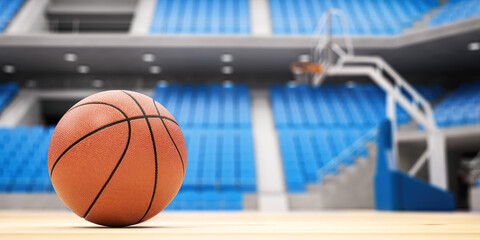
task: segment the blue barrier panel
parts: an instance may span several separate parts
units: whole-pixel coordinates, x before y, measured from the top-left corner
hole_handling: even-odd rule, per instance
[[[453,211],[455,208],[455,202],[453,194],[445,190],[440,189],[430,184],[403,173],[395,169],[391,164],[393,158],[392,147],[392,129],[390,121],[385,120],[382,124],[379,131],[377,145],[378,149],[377,160],[377,169],[374,181],[375,201],[375,209],[380,210],[407,211]]]

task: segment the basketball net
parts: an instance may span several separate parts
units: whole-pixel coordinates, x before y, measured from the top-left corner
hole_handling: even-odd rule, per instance
[[[291,70],[295,77],[295,81],[300,84],[309,84],[310,79],[315,75],[320,74],[322,71],[322,65],[310,62],[293,62],[290,66],[290,70]]]

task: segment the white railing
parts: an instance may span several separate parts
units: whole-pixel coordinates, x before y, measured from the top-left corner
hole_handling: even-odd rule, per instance
[[[333,159],[323,166],[317,171],[318,178],[318,182],[320,183],[324,182],[327,175],[334,175],[339,171],[340,166],[345,165],[346,160],[349,158],[353,158],[357,156],[357,153],[365,149],[367,143],[373,141],[376,137],[378,132],[378,128],[374,127],[368,131],[358,139],[355,142],[345,149]]]

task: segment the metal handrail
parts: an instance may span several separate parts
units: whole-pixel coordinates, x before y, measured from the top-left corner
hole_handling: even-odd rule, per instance
[[[341,152],[334,158],[325,165],[318,169],[317,172],[318,178],[318,182],[323,182],[325,177],[328,175],[327,170],[335,169],[336,170],[341,166],[343,161],[348,158],[351,157],[363,147],[374,138],[376,137],[378,132],[378,128],[374,127],[368,131],[348,147]]]

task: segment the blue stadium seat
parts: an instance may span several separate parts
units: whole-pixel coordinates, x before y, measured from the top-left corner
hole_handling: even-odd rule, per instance
[[[203,206],[202,209],[207,210],[220,210],[220,195],[219,191],[203,191],[201,197],[201,201],[203,202]]]
[[[243,196],[241,192],[235,191],[226,191],[222,194],[221,199],[221,201],[220,206],[225,210],[239,210],[243,209]]]
[[[287,189],[291,193],[301,193],[306,191],[306,184],[313,184],[322,181],[319,177],[320,169],[325,174],[338,175],[338,166],[329,164],[332,160],[355,142],[369,130],[377,125],[386,116],[385,109],[386,94],[379,88],[373,85],[361,85],[353,87],[326,85],[319,87],[314,87],[299,85],[288,85],[284,86],[274,85],[271,89],[271,97],[274,119],[278,134]],[[444,92],[439,85],[424,85],[415,87],[428,100],[433,102]],[[354,159],[360,157],[367,157],[368,152],[366,146],[357,148],[348,157],[342,158],[341,165],[348,166],[354,164]],[[410,121],[408,114],[398,106],[397,111],[398,122],[402,124]]]
[[[174,1],[158,0],[151,26],[151,33],[158,34],[250,34],[249,0],[205,0],[201,1],[191,0],[180,0]]]
[[[301,35],[314,33],[316,26],[322,15],[327,10],[333,8],[342,10],[345,14],[348,27],[347,31],[353,35],[394,35],[401,34],[404,28],[412,27],[414,22],[421,20],[422,16],[440,4],[435,0],[426,0],[422,1],[410,0],[403,1],[389,0],[379,0],[375,1],[365,0],[346,0],[332,1],[310,0],[270,0],[270,9],[273,31],[276,35]],[[332,18],[332,31],[334,35],[344,34],[339,18]]]
[[[252,131],[251,126],[251,107],[248,87],[244,85],[174,85],[160,84],[156,86],[153,98],[167,108],[178,121],[181,126],[186,140],[188,155],[188,165],[183,185],[178,195],[167,209],[171,210],[235,210],[243,208],[243,194],[256,191],[256,178]]]
[[[174,199],[166,209],[167,210],[172,210],[176,211],[180,210],[195,211],[202,210],[207,211],[230,210],[243,210],[243,193],[239,191],[229,190],[228,191],[210,190],[203,191],[199,190],[181,190]]]
[[[219,128],[223,127],[238,128],[251,128],[250,100],[248,87],[244,85],[225,86],[219,85],[163,85],[159,84],[156,88],[153,98],[167,108],[180,124],[184,128]]]
[[[319,181],[318,176],[318,170],[322,167],[326,165],[336,156],[349,146],[361,136],[362,131],[357,129],[334,129],[311,128],[307,129],[278,129],[280,145],[287,185],[289,192],[305,192],[305,183],[316,183]],[[365,157],[367,150],[364,148],[357,152],[350,158],[346,160],[342,164],[347,166],[353,164],[354,157]],[[327,169],[328,174],[337,174],[339,169]]]
[[[193,190],[207,190],[220,189],[231,190],[235,189],[247,192],[254,192],[256,189],[256,178],[253,148],[253,141],[250,129],[201,129],[203,130],[185,128],[183,131],[186,139],[188,155],[188,164],[186,176],[182,188]]]
[[[428,25],[432,27],[443,25],[467,19],[478,17],[480,16],[480,0],[451,0],[446,2],[445,6],[442,6],[435,16],[431,19]]]
[[[468,83],[461,86],[435,107],[434,112],[437,124],[441,127],[449,127],[463,125],[480,124],[480,82],[475,82],[473,83]]]
[[[53,128],[35,127],[0,128],[0,138],[4,144],[0,144],[0,154],[4,157],[0,158],[3,170],[0,173],[0,192],[14,192],[18,193],[33,192],[53,192],[48,174],[47,165],[47,150]]]
[[[29,127],[21,126],[14,128],[0,128],[0,158],[0,164],[2,167],[2,171],[0,171],[0,192],[7,193],[11,192],[18,193],[30,193],[35,192],[44,193],[53,191],[48,174],[47,160],[48,146],[53,131],[53,127],[43,127],[37,126]]]
[[[275,85],[271,87],[271,97],[276,127],[281,128],[330,127],[343,127],[370,128],[378,124],[380,120],[385,117],[385,93],[378,87],[371,85],[358,86],[354,87],[334,86],[311,87],[305,86],[283,86]],[[430,86],[418,86],[417,89],[427,100],[432,101],[438,98],[443,92],[440,86],[436,85]],[[410,119],[407,114],[402,108],[397,107],[397,119],[400,124],[407,123]]]

